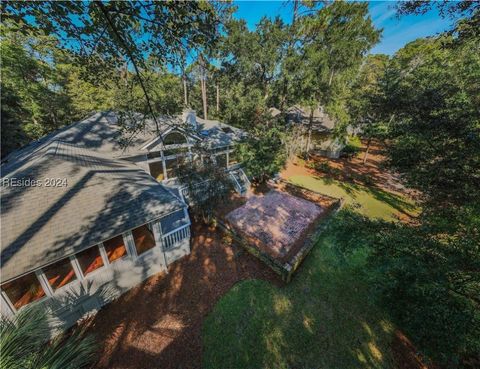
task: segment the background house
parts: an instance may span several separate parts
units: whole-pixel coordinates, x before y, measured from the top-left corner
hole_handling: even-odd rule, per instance
[[[305,134],[306,136],[311,119],[312,124],[311,129],[311,146],[312,150],[319,155],[331,158],[339,158],[345,145],[340,138],[334,137],[335,122],[324,110],[322,106],[312,110],[310,107],[305,107],[296,105],[287,109],[284,114],[286,123],[289,124],[300,125],[305,127]],[[280,110],[273,108],[268,109],[273,118],[281,115]]]

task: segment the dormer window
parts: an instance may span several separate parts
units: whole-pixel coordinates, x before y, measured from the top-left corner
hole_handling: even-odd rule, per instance
[[[170,145],[178,145],[184,144],[188,143],[186,137],[182,134],[178,132],[171,132],[166,135],[163,140],[163,143],[165,146]]]

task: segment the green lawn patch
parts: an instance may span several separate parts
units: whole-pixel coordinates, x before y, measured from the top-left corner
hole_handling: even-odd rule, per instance
[[[377,218],[390,221],[396,219],[403,214],[409,216],[416,215],[419,210],[412,201],[400,195],[385,191],[374,187],[370,187],[319,177],[314,177],[298,175],[290,177],[289,181],[295,184],[306,188],[310,190],[325,194],[333,197],[344,198],[347,205],[356,206],[359,213],[372,218]]]
[[[365,256],[361,250],[345,259],[340,257],[335,247],[337,228],[329,228],[321,237],[292,282],[284,287],[278,288],[265,281],[255,280],[244,281],[235,286],[218,303],[205,321],[203,332],[204,346],[204,368],[269,368],[273,369],[290,368],[329,368],[333,369],[366,368],[393,368],[390,346],[392,326],[382,312],[369,299],[368,285],[363,267]]]
[[[219,301],[204,323],[203,331],[204,353],[203,364],[206,369],[223,368],[253,368],[258,369],[307,368],[344,369],[375,368],[387,369],[396,367],[393,361],[391,344],[394,328],[387,315],[375,305],[371,288],[369,271],[366,267],[368,245],[377,223],[366,221],[364,217],[390,221],[403,214],[414,214],[419,211],[413,203],[399,195],[373,188],[314,177],[294,176],[289,179],[294,184],[334,197],[343,197],[347,206],[329,220],[326,228],[290,284],[279,288],[265,281],[249,280],[237,284]]]

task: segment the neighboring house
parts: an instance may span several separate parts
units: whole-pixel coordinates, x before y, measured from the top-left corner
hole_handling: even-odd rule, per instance
[[[49,310],[59,319],[70,325],[87,313],[95,310],[155,273],[167,270],[168,265],[190,252],[190,219],[181,192],[167,184],[175,175],[175,163],[187,155],[193,156],[191,149],[196,142],[205,146],[215,162],[237,171],[242,170],[234,166],[233,144],[244,134],[234,128],[215,121],[202,121],[189,112],[184,118],[161,118],[161,141],[151,121],[136,135],[127,148],[123,149],[119,144],[121,137],[117,116],[112,113],[99,113],[65,128],[12,153],[2,164],[1,229],[1,295],[0,304],[2,316],[10,316],[29,304],[40,304]],[[152,175],[163,181],[158,182]]]
[[[325,111],[324,113],[323,107],[317,108],[313,110],[313,117],[312,114],[312,109],[308,107],[294,106],[287,109],[286,114],[286,118],[288,123],[293,123],[306,125],[310,125],[310,119],[312,118],[312,131],[318,134],[323,134],[326,136],[330,135],[335,127],[335,122]]]
[[[312,114],[312,109],[308,107],[296,106],[291,107],[286,110],[285,115],[286,122],[290,124],[298,124],[307,127],[312,123],[311,130],[312,128],[311,135],[313,150],[320,155],[331,158],[339,158],[343,149],[345,146],[338,138],[334,138],[333,134],[335,126],[335,121],[326,113],[322,107],[314,109]],[[274,117],[280,115],[280,111],[275,108],[269,108],[270,114]]]

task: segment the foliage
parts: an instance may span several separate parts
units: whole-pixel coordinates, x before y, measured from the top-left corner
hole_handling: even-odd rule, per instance
[[[469,360],[480,361],[480,302],[478,298],[480,287],[480,225],[478,216],[480,207],[479,177],[480,161],[480,117],[478,109],[480,94],[479,86],[480,68],[478,33],[464,33],[459,31],[428,39],[419,39],[407,45],[396,53],[386,69],[383,84],[384,104],[380,108],[393,116],[388,125],[389,142],[387,154],[390,167],[399,172],[409,185],[420,190],[424,194],[423,213],[416,226],[402,225],[381,232],[373,245],[373,252],[370,264],[381,273],[375,281],[382,303],[389,308],[395,320],[414,340],[420,350],[439,363],[448,367],[468,367]],[[456,24],[458,28],[474,22],[478,12],[473,11],[473,16]],[[454,9],[465,5],[460,2],[445,5]]]
[[[324,105],[327,112],[340,123],[347,124],[349,119],[345,105],[349,90],[349,81],[356,69],[360,66],[365,55],[368,51],[379,39],[380,32],[375,28],[368,14],[368,7],[366,3],[335,2],[320,9],[314,14],[306,16],[299,21],[299,37],[302,42],[302,46],[299,54],[296,73],[294,90],[299,102],[314,107]]]
[[[382,304],[390,310],[395,320],[429,357],[448,367],[462,367],[468,358],[472,358],[480,352],[480,301],[478,293],[480,289],[480,244],[479,221],[478,217],[456,230],[447,230],[427,219],[418,227],[404,225],[381,232],[375,242],[369,263],[380,272],[375,280]],[[462,214],[463,219],[471,219],[471,214]]]
[[[362,146],[360,138],[357,136],[349,136],[346,141],[347,141],[345,146],[342,151],[342,154],[345,155],[350,158],[354,156],[360,151]]]
[[[343,209],[330,223],[289,284],[280,288],[263,280],[246,280],[235,285],[215,306],[206,319],[202,331],[204,350],[203,364],[207,368],[227,367],[232,368],[329,368],[356,369],[365,367],[383,369],[395,368],[398,364],[394,361],[392,351],[393,325],[381,309],[372,302],[369,280],[365,264],[366,256],[361,250],[344,256],[337,253],[337,247],[343,247],[344,240],[358,245],[357,239],[367,248],[369,240],[360,218],[353,213],[348,223],[351,227],[343,230],[342,224],[348,224]]]
[[[364,61],[355,80],[352,89],[352,95],[348,102],[349,113],[352,119],[351,126],[358,131],[361,136],[368,139],[377,138],[383,138],[387,129],[386,125],[390,117],[389,112],[385,108],[385,99],[383,85],[384,78],[389,61],[388,55],[369,55]]]
[[[51,326],[46,311],[37,307],[22,309],[11,321],[5,318],[0,318],[0,367],[12,369],[77,369],[90,367],[95,355],[96,344],[92,337],[84,335],[80,330],[76,330],[66,335],[59,335],[50,340]]]
[[[283,145],[282,139],[283,133],[274,125],[255,129],[249,136],[246,141],[238,145],[238,155],[240,160],[248,175],[258,182],[263,182],[278,172],[285,165],[286,157],[285,151]]]
[[[225,169],[219,166],[211,160],[204,160],[202,164],[199,160],[185,160],[183,164],[179,166],[177,173],[180,182],[186,186],[188,193],[187,198],[193,215],[201,218],[204,222],[209,223],[218,208],[218,204],[227,201],[233,186],[228,174]],[[197,148],[194,151],[197,155],[203,151]]]
[[[391,145],[389,147],[390,166],[402,173],[410,185],[419,189],[431,200],[431,204],[440,206],[469,204],[473,201],[479,201],[480,136],[480,116],[478,110],[480,102],[480,88],[477,82],[480,78],[480,50],[479,43],[470,41],[460,45],[453,44],[451,38],[443,36],[435,39],[418,40],[409,44],[397,53],[388,71],[386,90],[388,107],[395,116],[390,128]]]
[[[3,20],[16,26],[14,37],[38,38],[48,34],[55,43],[55,49],[65,51],[79,72],[81,83],[73,86],[68,93],[60,93],[59,97],[74,97],[76,101],[73,105],[83,109],[92,102],[91,86],[121,86],[116,92],[121,104],[128,98],[133,99],[130,106],[137,108],[139,113],[147,114],[158,124],[156,117],[156,109],[165,109],[167,113],[173,111],[168,95],[160,96],[152,92],[147,83],[156,65],[165,68],[170,64],[176,67],[186,44],[192,49],[209,49],[214,46],[219,34],[222,19],[230,15],[230,7],[228,3],[196,2],[183,3],[146,1],[104,2],[100,1],[82,2],[65,2],[45,1],[21,3],[14,1],[6,1],[1,3]],[[55,103],[68,109],[69,105],[54,96],[57,90],[56,82],[46,81],[43,89],[44,103],[38,103],[38,95],[32,102],[49,112],[55,127],[44,127],[44,121],[25,122],[34,125],[28,129],[27,135],[39,137],[71,121],[71,117],[67,120],[63,115],[57,116],[57,109],[50,109],[49,105]],[[58,76],[60,70],[55,59],[50,58],[42,65],[45,69],[54,71],[53,75]],[[15,119],[12,109],[4,114],[11,124]],[[96,105],[103,106],[103,102],[109,101],[110,97],[104,97]],[[87,91],[78,93],[80,87],[87,87]],[[129,73],[134,77],[128,81]],[[12,130],[13,137],[18,130]],[[69,73],[76,79],[75,73]],[[98,93],[102,98],[106,94]],[[60,92],[65,88],[60,85]],[[157,95],[155,102],[152,95]],[[20,59],[26,58],[20,54]]]

